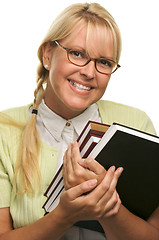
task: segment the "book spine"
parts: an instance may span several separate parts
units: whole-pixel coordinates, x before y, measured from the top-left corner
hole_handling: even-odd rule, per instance
[[[61,181],[59,183],[49,196],[45,203],[44,203],[43,207],[47,212],[49,208],[53,203],[58,196],[60,196],[61,191],[64,189],[63,179],[61,179]]]
[[[102,138],[102,137],[104,134],[104,132],[94,130],[90,130],[87,134],[83,140],[84,141],[80,144],[79,145],[80,150],[81,152],[83,148],[86,144],[90,138],[92,136]]]
[[[57,206],[60,200],[60,198],[61,194],[65,191],[64,188],[65,187],[61,188],[61,189],[53,201],[50,205],[46,212],[50,212],[54,210]]]
[[[97,142],[92,142],[92,143],[89,147],[88,149],[83,156],[83,158],[87,158],[90,153],[97,144]]]
[[[62,171],[63,163],[57,172],[55,176],[47,189],[44,195],[45,196],[49,197],[49,196],[53,190],[55,187],[56,189],[57,184],[58,184],[62,177]]]

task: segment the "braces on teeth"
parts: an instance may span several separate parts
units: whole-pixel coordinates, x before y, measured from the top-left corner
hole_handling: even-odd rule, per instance
[[[92,88],[84,86],[80,84],[76,83],[70,81],[71,85],[72,85],[82,90],[88,90],[88,91]]]

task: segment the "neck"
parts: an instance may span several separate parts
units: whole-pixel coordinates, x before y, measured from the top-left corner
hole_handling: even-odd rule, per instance
[[[44,102],[48,108],[52,110],[55,113],[64,119],[67,120],[74,118],[78,116],[83,112],[86,110],[80,111],[75,110],[64,108],[66,109],[61,109],[61,106],[59,106],[55,104],[54,105],[49,102],[47,98],[48,97],[44,97]]]

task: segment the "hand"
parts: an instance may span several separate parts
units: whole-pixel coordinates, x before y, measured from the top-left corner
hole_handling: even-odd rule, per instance
[[[68,217],[72,224],[80,220],[98,220],[112,216],[118,212],[121,204],[119,197],[116,191],[116,186],[118,179],[124,169],[120,168],[115,171],[115,167],[111,167],[107,172],[104,178],[101,183],[97,187],[97,180],[95,179],[89,180],[67,190],[61,195],[60,202],[57,208],[61,210],[64,216]],[[90,192],[85,195],[86,192]]]
[[[65,189],[68,189],[77,185],[83,182],[93,178],[97,179],[98,184],[102,181],[106,173],[106,171],[103,166],[99,164],[96,160],[90,158],[86,159],[82,159],[80,153],[78,144],[75,140],[75,142],[69,145],[67,150],[65,153],[63,161],[63,174]]]

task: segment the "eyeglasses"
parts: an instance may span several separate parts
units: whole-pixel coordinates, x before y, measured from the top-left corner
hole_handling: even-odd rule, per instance
[[[67,57],[70,62],[75,65],[81,67],[86,66],[90,61],[94,61],[96,70],[100,73],[108,75],[110,75],[116,71],[120,66],[118,63],[110,59],[104,58],[94,59],[96,58],[90,58],[88,54],[84,51],[77,49],[70,49],[63,46],[57,41],[55,41],[56,44],[62,48],[67,51]]]

